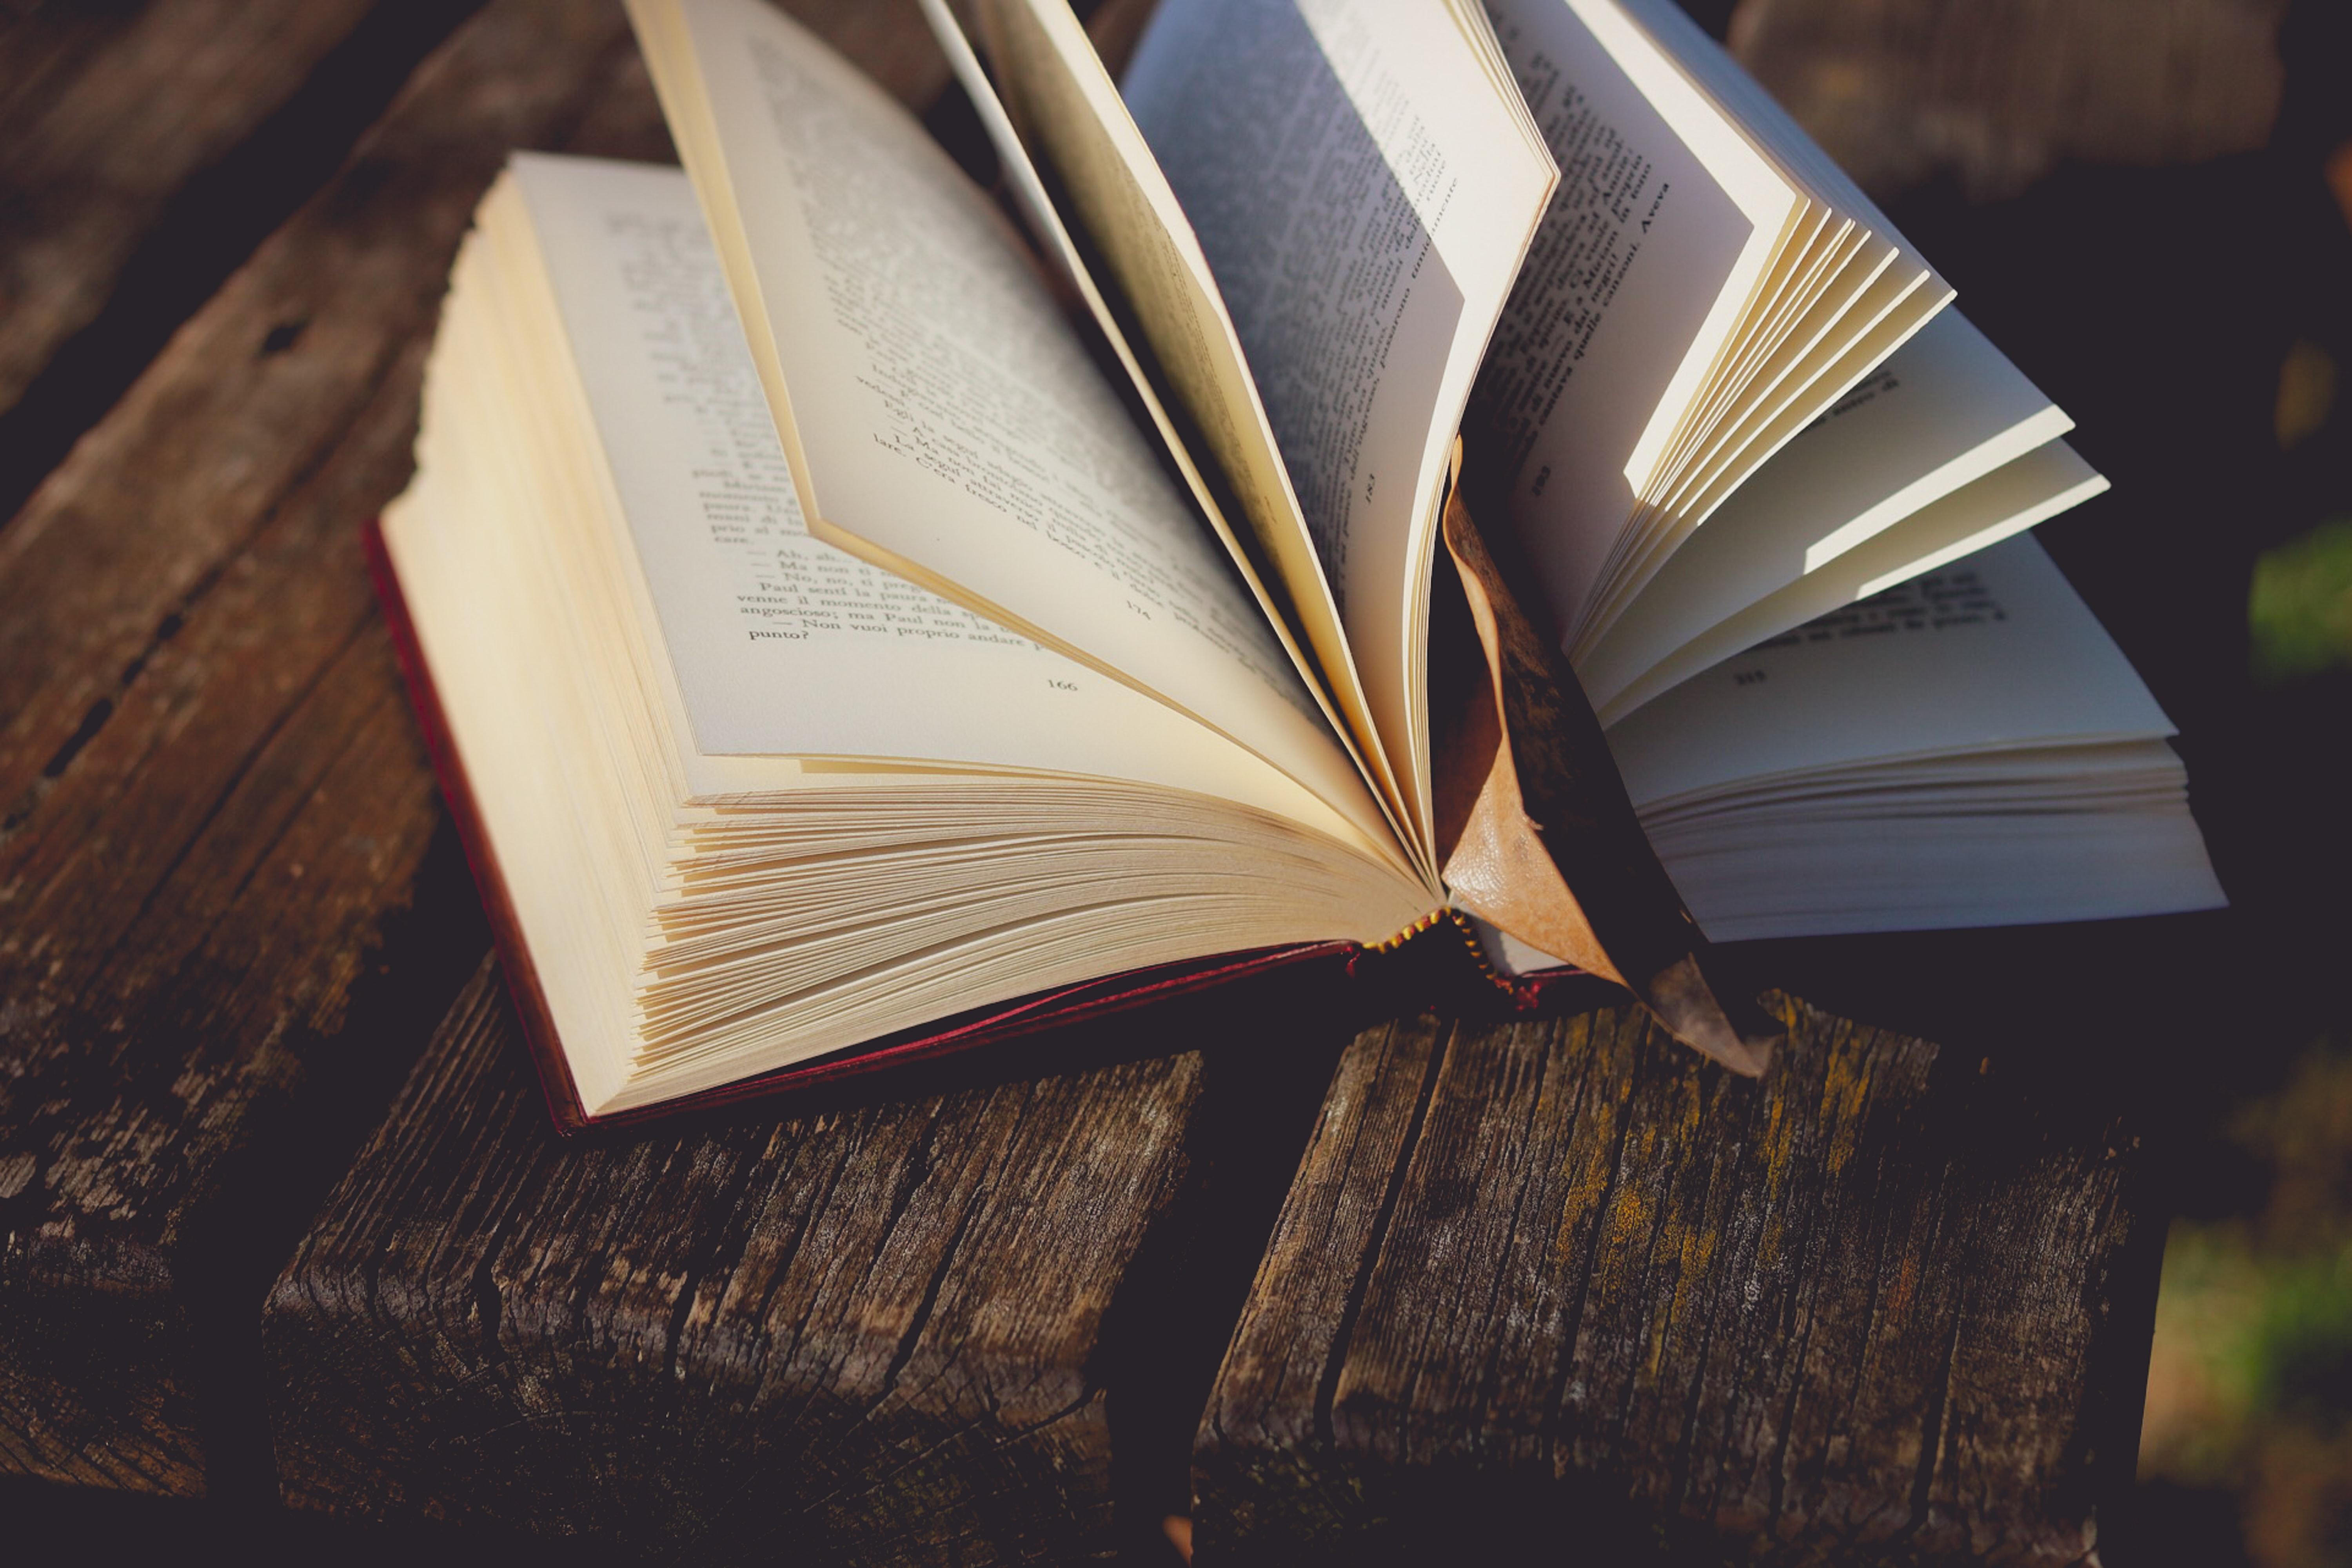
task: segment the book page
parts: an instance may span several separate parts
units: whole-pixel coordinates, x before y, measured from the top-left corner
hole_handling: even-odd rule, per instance
[[[1125,778],[1194,790],[1276,811],[1347,837],[1349,827],[1265,763],[1152,699],[807,535],[785,458],[690,184],[677,169],[519,153],[512,166],[543,264],[696,746],[705,754],[919,761]]]
[[[1734,655],[1848,605],[1989,547],[2105,491],[2108,484],[2063,440],[2047,443],[1961,487],[1697,635],[1633,676],[1596,666],[1587,689],[1604,725]]]
[[[1233,0],[1163,0],[1122,86],[1127,104],[1192,224],[1242,343],[1385,736],[1417,735],[1423,626],[1439,492],[1469,385],[1551,184],[1549,167],[1457,24],[1440,8],[1315,0],[1296,5]]]
[[[1707,511],[1707,521],[1727,520],[1736,532],[1782,558],[1790,543],[1801,543],[1796,572],[1813,572],[1940,496],[2073,429],[2075,424],[1960,313],[1945,307],[1775,451]],[[1702,529],[1684,548],[1698,548],[1711,529]],[[1731,475],[1718,475],[1714,487],[1734,483]]]
[[[1075,289],[1129,381],[1180,477],[1256,600],[1271,629],[1360,770],[1370,777],[1385,777],[1385,765],[1370,735],[1369,715],[1349,669],[1336,687],[1301,639],[1299,613],[1287,588],[1258,568],[1263,552],[1244,541],[1228,509],[1234,491],[1202,465],[1171,408],[1173,388],[1137,348],[1118,310],[1098,285],[1087,250],[1063,218],[1038,167],[1013,123],[1005,104],[947,0],[919,0],[926,16],[995,151],[1006,183],[1033,235]],[[1335,692],[1343,688],[1349,694],[1346,704]]]
[[[1643,707],[1607,732],[1634,805],[1738,782],[1864,762],[2034,744],[2152,739],[2172,734],[2172,727],[2118,648],[2036,542],[2022,536],[1846,608],[1729,659]]]
[[[1562,174],[1474,391],[1464,431],[1472,493],[1504,511],[1561,627],[1574,627],[1675,430],[1759,286],[1797,199],[1788,185],[1630,23],[1607,5],[1555,0],[1488,0],[1496,33]],[[1617,54],[1646,63],[1640,80]]]
[[[1285,604],[1401,835],[1412,841],[1412,814],[1365,692],[1362,679],[1229,319],[1194,236],[1075,16],[1052,0],[976,0],[1002,100],[1042,174],[1056,184],[1073,229],[1098,254],[1112,308],[1131,313],[1133,337],[1168,391],[1168,399],[1191,433],[1194,450],[1233,500],[1228,518],[1244,524],[1271,589]]]
[[[1927,267],[1923,258],[1869,196],[1720,42],[1710,37],[1676,0],[1572,0],[1581,7],[1608,4],[1632,18],[1657,48],[1712,100],[1738,120],[1743,134],[1799,179],[1811,193],[1893,245],[1911,266]]]
[[[1865,277],[1883,267],[1899,279],[1917,279],[1898,286],[1917,296],[1909,305],[1917,321],[1933,314],[1953,292],[1878,206],[1731,55],[1702,29],[1677,0],[1567,0],[1591,24],[1622,39],[1611,46],[1618,57],[1653,93],[1661,84],[1655,71],[1662,64],[1708,106],[1706,114],[1696,118],[1678,110],[1675,121],[1690,136],[1695,124],[1703,135],[1713,132],[1709,120],[1736,128],[1736,135],[1807,196],[1832,210],[1840,225],[1858,226]],[[1676,91],[1661,101],[1680,100]],[[1747,382],[1744,371],[1733,379]]]
[[[1595,703],[1604,703],[1628,681],[1688,641],[1800,579],[1916,511],[2071,428],[2071,422],[1972,325],[1948,309],[1759,469],[1664,563],[1577,667]]]
[[[1328,729],[1223,553],[1130,421],[1007,223],[902,108],[785,16],[755,0],[684,0],[635,7],[654,72],[719,245],[812,531],[1158,697],[1247,747],[1343,810],[1363,797],[1360,776]]]
[[[2185,771],[2165,742],[2017,753],[2008,777],[1914,786],[1905,766],[1837,801],[1818,805],[1734,803],[1699,818],[1643,812],[1655,848],[1696,921],[1717,942],[2129,918],[2222,907],[2228,904],[2188,805]],[[2102,774],[2128,774],[2100,789],[2084,787]]]

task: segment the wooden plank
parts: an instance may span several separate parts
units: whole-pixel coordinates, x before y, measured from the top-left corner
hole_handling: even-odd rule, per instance
[[[1183,1221],[1223,1136],[1204,1108],[1212,1073],[1193,1052],[952,1088],[910,1099],[845,1101],[632,1139],[562,1143],[552,1134],[495,967],[484,966],[270,1294],[264,1319],[278,1469],[289,1504],[379,1521],[429,1520],[535,1531],[716,1563],[770,1560],[782,1549],[824,1563],[1088,1561],[1115,1556],[1123,1531],[1156,1534],[1157,1511],[1115,1495],[1114,1415],[1134,1427],[1133,1363],[1181,1362],[1222,1340],[1223,1318],[1176,1325],[1163,1308],[1184,1286],[1144,1255]],[[1172,1482],[1210,1369],[1208,1360],[1170,1426]]]
[[[339,176],[228,282],[0,536],[0,1469],[89,1484],[194,1494],[229,1470],[263,1471],[251,1305],[483,944],[478,910],[447,848],[428,858],[441,816],[358,555],[357,526],[405,482],[423,348],[447,265],[477,198],[511,144],[559,144],[592,113],[613,151],[666,147],[617,6],[583,0],[501,0],[436,55]]]
[[[2162,1229],[2137,1203],[2137,1142],[2112,1110],[2017,1088],[1991,1062],[1781,1002],[1791,1042],[1761,1082],[1742,1081],[1675,1047],[1629,1007],[1489,1029],[1410,1019],[1367,1032],[1343,1057],[1195,1441],[1202,1563],[1556,1560],[1569,1542],[1591,1559],[2079,1563],[2095,1547],[2100,1489],[2128,1476]]]
[[[374,8],[373,0],[180,0],[138,7],[43,5],[0,34],[0,411],[9,409],[61,342],[88,324],[108,300],[121,267],[190,178],[227,153],[292,97],[319,65]]]
[[[15,512],[42,477],[125,391],[183,321],[330,174],[422,58],[482,2],[475,0],[151,0],[142,5],[41,6],[0,26],[0,520]],[[793,8],[912,104],[929,103],[948,75],[912,1],[800,0]]]
[[[33,487],[146,367],[170,335],[333,170],[415,66],[480,0],[425,0],[390,6],[371,1],[153,0],[144,5],[40,5],[0,31],[0,520],[16,512]]]
[[[1951,174],[1978,200],[2014,195],[2063,159],[2138,165],[2192,163],[2262,147],[2278,111],[2284,76],[2275,39],[2288,0],[1741,0],[1728,26],[1732,50],[1849,173],[1875,193],[1887,195],[1938,174]]]

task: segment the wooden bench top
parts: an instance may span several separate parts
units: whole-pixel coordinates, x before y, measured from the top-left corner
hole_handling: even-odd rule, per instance
[[[751,1561],[789,1544],[825,1562],[1150,1560],[1194,1515],[1204,1561],[1384,1561],[1467,1540],[1576,1531],[1675,1552],[2082,1559],[2118,1453],[2135,1439],[2160,1226],[2128,1108],[2094,1096],[2053,1109],[1955,1051],[1782,999],[1797,1044],[1760,1086],[1708,1068],[1606,1001],[1543,1024],[1301,1018],[1275,1006],[1212,1033],[1147,1024],[1040,1066],[567,1143],[551,1135],[364,578],[357,529],[407,481],[421,366],[448,266],[476,201],[512,147],[671,157],[640,61],[613,0],[490,0],[486,5],[159,0],[143,7],[39,8],[0,23],[0,1474],[33,1483],[290,1508],[344,1520],[581,1537],[625,1552]],[[794,5],[908,103],[935,103],[947,78],[910,3]]]
[[[1368,1032],[1349,1048],[1225,1361],[1195,1446],[1200,1540],[1224,1562],[1352,1561],[1366,1539],[1423,1562],[1451,1549],[1508,1562],[1513,1544],[1573,1534],[1606,1559],[1629,1560],[1657,1542],[1696,1561],[1724,1550],[1822,1562],[1969,1558],[2074,1564],[2094,1552],[2099,1493],[2135,1447],[2145,1363],[2111,1353],[2118,1313],[2150,1312],[2163,1234],[2134,1202],[2135,1140],[2105,1118],[2046,1118],[1921,1040],[1844,1023],[1792,1002],[1790,1047],[1760,1085],[1714,1073],[1661,1040],[1630,1007],[1500,1030],[1469,1030],[1425,1016]]]

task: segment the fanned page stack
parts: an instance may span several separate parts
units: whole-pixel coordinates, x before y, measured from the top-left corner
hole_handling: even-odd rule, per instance
[[[2119,916],[2219,903],[2161,711],[2024,529],[2103,488],[2060,438],[2069,422],[1948,305],[1951,291],[1857,190],[1666,0],[1515,0],[1405,6],[1342,0],[1163,0],[1119,88],[1059,0],[974,0],[974,31],[925,3],[1002,162],[998,195],[981,190],[905,110],[763,0],[631,0],[686,171],[519,153],[459,256],[427,378],[416,479],[381,523],[378,575],[559,1114],[577,1124],[940,1052],[1309,961],[1343,963],[1451,915],[1508,983],[1575,966],[1643,986],[1577,844],[1543,837],[1545,800],[1591,798],[1613,865],[1644,866],[1715,939]],[[1526,712],[1585,709],[1599,767],[1547,781]]]

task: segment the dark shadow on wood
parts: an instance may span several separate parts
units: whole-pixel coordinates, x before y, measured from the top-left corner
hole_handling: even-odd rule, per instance
[[[1173,1562],[1162,1521],[1192,1511],[1191,1456],[1193,1431],[1245,1299],[1333,1069],[1353,1032],[1338,1009],[1318,1008],[1285,1024],[1246,1031],[1263,1037],[1202,1047],[1204,1090],[1190,1144],[1192,1173],[1171,1210],[1150,1231],[1112,1301],[1099,1356],[1112,1441],[1112,1478],[1122,1561],[1137,1563]]]
[[[489,948],[489,933],[452,825],[444,820],[427,847],[407,905],[392,912],[347,1001],[349,1023],[333,1043],[336,1069],[304,1082],[298,1112],[289,1106],[218,1173],[219,1196],[194,1218],[183,1242],[180,1285],[200,1354],[193,1360],[196,1415],[206,1440],[206,1476],[212,1504],[224,1510],[242,1510],[255,1521],[278,1511],[278,1485],[269,1446],[258,1309],[274,1278],[396,1092],[417,1051]]]
[[[80,1563],[102,1565],[205,1562],[266,1564],[332,1562],[336,1568],[511,1568],[545,1560],[546,1543],[487,1526],[460,1531],[434,1525],[369,1526],[275,1509],[258,1510],[244,1500],[170,1499],[48,1484],[0,1477],[0,1518],[5,1518],[10,1561],[28,1564]],[[562,1552],[566,1568],[629,1568],[642,1561],[594,1542],[571,1542]]]

